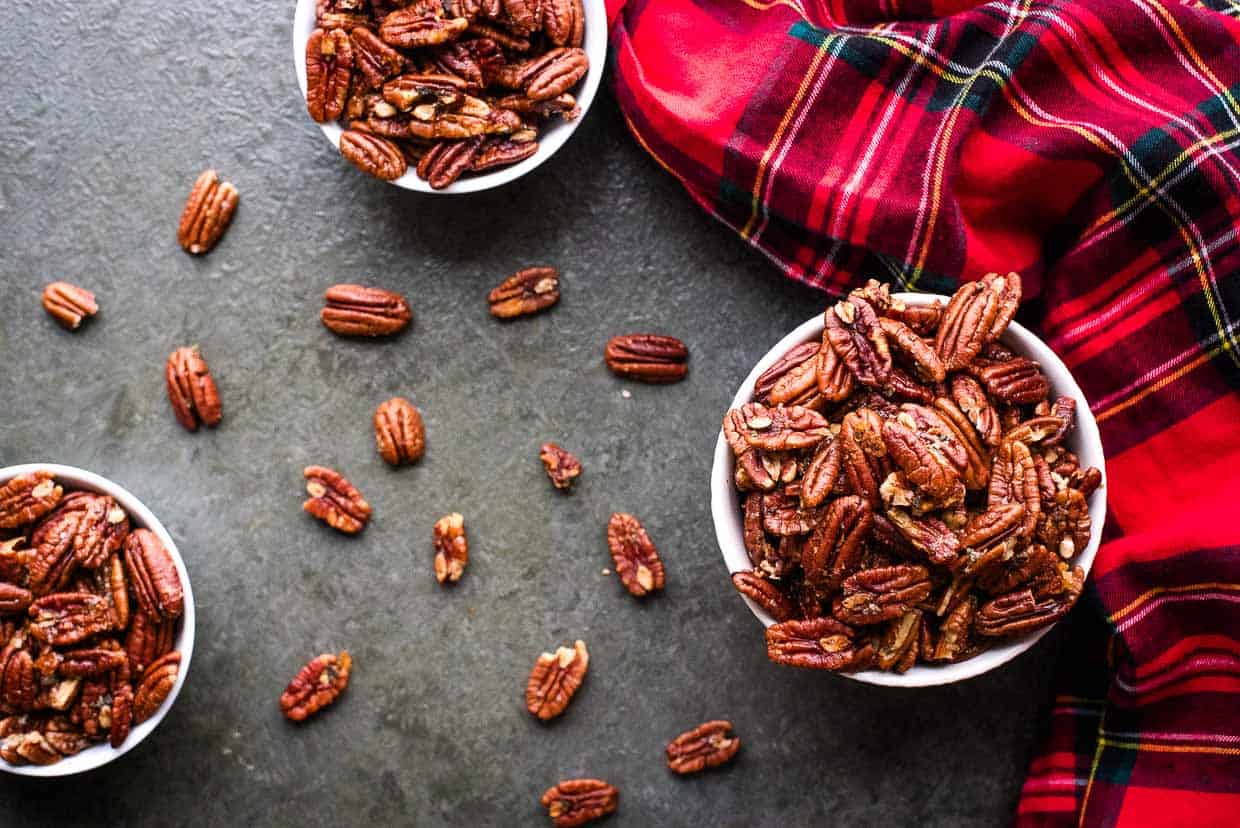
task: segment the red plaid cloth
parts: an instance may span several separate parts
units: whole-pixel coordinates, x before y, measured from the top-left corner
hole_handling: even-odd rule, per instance
[[[791,277],[836,293],[872,275],[906,288],[946,292],[989,271],[1023,273],[1027,296],[1020,318],[1040,332],[1079,378],[1099,422],[1108,458],[1109,519],[1086,597],[1074,614],[1048,738],[1031,765],[1016,817],[1018,825],[1240,825],[1240,508],[1240,238],[1240,29],[1238,0],[1216,0],[1211,8],[1152,0],[975,4],[958,0],[609,0],[617,99],[636,138],[701,206],[768,256]]]

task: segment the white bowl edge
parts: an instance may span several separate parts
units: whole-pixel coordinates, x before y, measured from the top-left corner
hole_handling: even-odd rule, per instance
[[[1064,443],[1078,455],[1082,469],[1093,465],[1103,474],[1103,485],[1091,495],[1089,502],[1091,521],[1090,543],[1073,561],[1088,575],[1100,543],[1106,512],[1106,470],[1099,430],[1084,395],[1068,369],[1047,345],[1019,323],[1012,322],[1002,339],[1013,350],[1038,362],[1050,381],[1053,395],[1071,396],[1076,402],[1076,427]],[[1055,625],[1049,625],[1028,635],[994,646],[972,658],[961,662],[936,666],[916,665],[903,674],[874,670],[840,674],[865,683],[889,686],[916,687],[953,683],[985,673],[1006,663],[1030,648]],[[734,458],[721,430],[716,441],[711,480],[711,510],[717,541],[730,573],[753,569],[743,542],[743,529],[738,497],[733,484]],[[743,382],[732,400],[731,407],[735,408],[751,400],[756,379],[780,357],[796,345],[822,337],[823,322],[821,312],[795,328],[764,355]],[[922,305],[947,301],[949,297],[933,294],[900,293],[893,296],[910,305]],[[749,598],[737,593],[766,628],[775,623],[774,619]]]
[[[128,737],[120,748],[113,748],[106,742],[94,745],[73,756],[66,757],[51,765],[41,766],[36,765],[14,766],[0,760],[0,771],[25,776],[50,777],[67,776],[88,771],[107,764],[124,755],[137,746],[157,728],[175,702],[187,677],[193,649],[195,630],[195,613],[192,589],[184,562],[172,538],[157,517],[134,495],[122,486],[99,475],[76,467],[50,463],[31,463],[0,468],[0,485],[15,477],[39,470],[51,471],[59,483],[66,486],[110,495],[129,513],[132,528],[144,527],[155,533],[171,554],[181,580],[184,596],[184,610],[181,620],[181,630],[173,647],[182,654],[176,681],[171,691],[154,716],[141,724],[133,726]]]
[[[584,40],[582,47],[586,52],[590,65],[576,96],[580,114],[572,121],[554,120],[544,126],[539,135],[539,148],[533,156],[519,163],[484,173],[465,176],[447,187],[437,190],[418,177],[412,168],[399,178],[386,182],[407,190],[435,194],[462,194],[495,188],[524,176],[548,160],[569,138],[585,118],[598,90],[606,61],[607,45],[606,9],[602,0],[582,0],[585,11]],[[314,0],[297,0],[293,25],[293,46],[296,71],[303,107],[307,89],[305,50],[307,40],[315,28],[316,13]],[[337,122],[317,124],[338,153],[340,138],[344,130]]]

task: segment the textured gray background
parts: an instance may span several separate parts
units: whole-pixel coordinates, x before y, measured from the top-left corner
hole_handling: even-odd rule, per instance
[[[1004,670],[954,687],[913,691],[883,689],[767,663],[759,626],[732,590],[712,534],[707,487],[713,439],[733,389],[768,346],[823,305],[823,297],[794,285],[695,207],[629,137],[606,91],[571,142],[532,176],[499,191],[463,197],[419,197],[368,179],[338,158],[303,112],[290,57],[292,2],[118,0],[57,4],[17,0],[1,24],[12,60],[0,81],[0,465],[45,460],[87,467],[129,487],[163,519],[184,554],[198,602],[198,639],[189,678],[178,703],[149,741],[106,769],[60,782],[0,776],[0,824],[297,824],[542,825],[541,791],[562,777],[600,775],[623,791],[613,825],[998,825],[1009,820],[1046,705],[1055,634]],[[316,319],[325,286],[350,279],[403,291],[416,312],[412,330],[395,340],[371,343],[334,339]],[[692,349],[690,379],[671,387],[628,386],[606,373],[600,354],[609,335],[640,330],[676,334]],[[164,394],[163,361],[176,346],[199,342],[219,382],[226,418],[217,430],[190,435],[176,426]],[[175,222],[194,176],[213,165],[242,192],[234,226],[211,256],[191,259],[175,245]],[[537,653],[578,637],[589,643],[591,673],[565,716],[545,727],[523,711],[523,683]],[[610,576],[604,526],[612,510],[630,510],[644,521],[668,565],[667,591],[639,604]],[[275,699],[307,658],[340,647],[353,651],[357,669],[346,697],[306,727],[284,722]],[[312,462],[340,468],[374,505],[375,517],[361,538],[339,536],[301,512],[301,467]],[[731,717],[745,745],[733,767],[694,778],[676,779],[662,765],[665,741],[710,717]],[[484,292],[513,269],[538,262],[562,268],[565,296],[553,312],[509,325],[488,317]],[[376,456],[370,424],[373,406],[396,393],[420,406],[428,426],[428,453],[420,466],[392,472]],[[472,562],[458,589],[441,590],[431,576],[430,526],[451,509],[466,515]],[[38,306],[42,285],[60,278],[95,291],[103,311],[78,333],[63,332]],[[573,495],[553,492],[536,457],[541,441],[554,438],[581,456],[586,471]]]

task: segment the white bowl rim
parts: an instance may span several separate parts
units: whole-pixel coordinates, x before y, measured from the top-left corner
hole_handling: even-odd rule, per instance
[[[0,770],[16,775],[44,777],[61,777],[85,772],[108,764],[136,747],[158,727],[175,702],[187,677],[193,650],[195,631],[195,613],[193,595],[186,567],[173,539],[159,520],[136,496],[117,483],[92,472],[76,467],[52,463],[29,463],[0,468],[0,485],[15,477],[41,470],[51,471],[59,483],[68,487],[111,495],[129,514],[132,528],[144,527],[155,533],[170,553],[180,577],[184,595],[184,610],[181,620],[181,629],[174,646],[181,654],[178,676],[170,693],[153,716],[141,724],[133,726],[128,737],[120,748],[113,748],[106,742],[94,745],[73,756],[66,757],[51,765],[42,766],[34,765],[14,766],[0,759]]]
[[[607,29],[606,12],[603,0],[583,0],[585,15],[584,38],[582,48],[586,51],[590,66],[581,82],[577,103],[580,110],[579,116],[571,121],[557,120],[545,126],[539,136],[539,148],[535,154],[524,161],[487,172],[463,177],[445,188],[435,189],[418,177],[412,168],[399,178],[386,183],[408,190],[439,195],[463,194],[482,191],[501,186],[524,176],[551,158],[583,122],[594,100],[601,81],[607,54]],[[297,0],[293,25],[293,46],[295,66],[303,108],[307,89],[305,54],[306,42],[315,28],[316,13],[314,0]],[[339,153],[339,139],[344,130],[336,121],[317,125]]]
[[[1071,396],[1076,402],[1076,427],[1065,443],[1073,445],[1083,467],[1094,466],[1102,472],[1104,484],[1089,499],[1091,526],[1090,542],[1074,561],[1088,575],[1100,544],[1106,512],[1106,471],[1100,435],[1086,398],[1068,369],[1047,345],[1019,323],[1012,322],[1001,340],[1014,350],[1039,362],[1051,383],[1053,394]],[[958,663],[930,666],[918,664],[903,674],[871,669],[842,675],[869,684],[905,687],[919,687],[953,683],[985,673],[1010,661],[1030,648],[1055,625],[1051,624],[1041,629],[991,648],[970,659]],[[711,510],[717,541],[730,573],[752,569],[743,541],[737,495],[733,484],[734,458],[721,429],[716,440],[711,479]],[[821,337],[824,317],[819,313],[786,335],[760,359],[736,392],[730,407],[735,408],[751,400],[755,380],[781,356],[797,345]],[[910,305],[927,305],[937,301],[945,303],[950,297],[935,294],[899,293],[892,296]],[[775,623],[774,619],[746,596],[737,593],[766,628]]]

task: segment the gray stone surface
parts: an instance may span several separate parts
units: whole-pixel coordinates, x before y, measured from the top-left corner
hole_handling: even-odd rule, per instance
[[[0,823],[7,825],[541,825],[540,792],[561,777],[601,775],[623,790],[615,825],[997,825],[1009,820],[1045,708],[1055,635],[1002,671],[954,687],[902,692],[768,664],[759,626],[732,591],[712,534],[707,487],[712,446],[725,405],[750,366],[783,333],[818,310],[824,298],[794,285],[694,206],[629,137],[607,92],[560,155],[527,179],[496,192],[457,198],[419,197],[365,178],[337,157],[302,111],[290,58],[291,3],[138,0],[54,3],[10,2],[3,26],[13,63],[0,81],[0,465],[43,460],[82,466],[122,482],[163,518],[185,556],[198,602],[197,647],[184,693],[157,733],[119,762],[80,778],[49,782],[0,775]],[[402,290],[416,309],[413,329],[391,342],[336,340],[316,320],[324,287],[350,279]],[[603,369],[600,350],[610,334],[641,330],[676,334],[693,349],[689,381],[662,389],[621,383]],[[175,424],[163,391],[162,362],[175,346],[199,342],[219,380],[226,416],[220,429],[189,435]],[[629,510],[644,520],[669,567],[666,592],[640,604],[606,575],[605,521],[612,510]],[[243,194],[232,230],[211,256],[191,259],[174,244],[175,222],[195,174],[215,165]],[[536,654],[581,636],[592,651],[590,676],[566,716],[546,727],[524,713],[521,692]],[[320,651],[348,647],[356,656],[356,675],[343,701],[308,727],[284,722],[275,699],[302,662]],[[340,537],[301,512],[301,468],[312,461],[340,468],[374,504],[375,519],[361,538]],[[551,313],[509,325],[488,317],[484,292],[516,267],[545,261],[563,269],[565,298]],[[664,742],[703,719],[731,717],[745,744],[733,767],[687,780],[663,768]],[[425,412],[430,446],[421,465],[394,473],[376,455],[369,421],[374,405],[393,394],[406,394]],[[442,591],[431,578],[430,525],[450,509],[465,513],[473,559],[460,587]],[[76,334],[61,331],[37,304],[42,285],[62,277],[97,292],[103,312]],[[553,492],[536,457],[549,437],[580,453],[586,471],[573,495]]]

